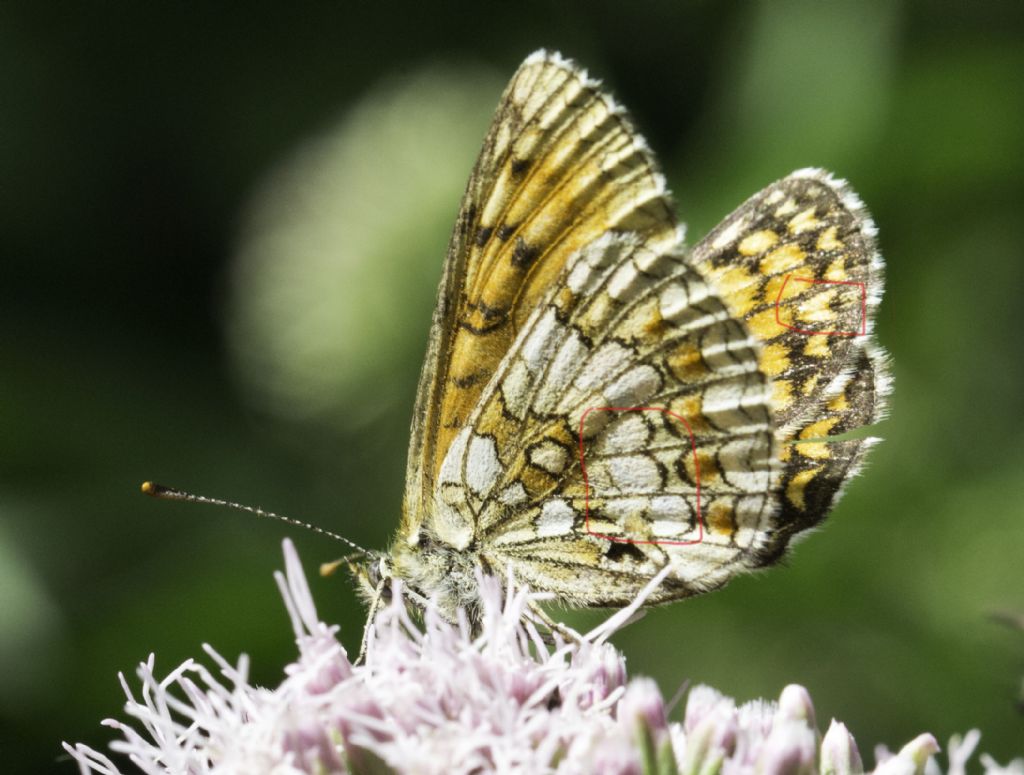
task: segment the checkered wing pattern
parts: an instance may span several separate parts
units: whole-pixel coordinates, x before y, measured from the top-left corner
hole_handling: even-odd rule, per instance
[[[668,562],[674,568],[651,601],[671,600],[719,587],[739,572],[777,560],[794,534],[821,521],[873,440],[840,436],[878,419],[887,385],[884,361],[870,341],[872,315],[881,293],[881,268],[870,220],[849,187],[818,170],[800,170],[749,199],[689,253],[653,157],[621,107],[581,70],[557,55],[539,52],[526,60],[507,88],[469,183],[447,257],[416,407],[403,520],[398,537],[406,556],[425,545],[473,555],[476,563],[582,606],[626,604]]]
[[[771,378],[773,414],[783,470],[779,491],[781,509],[773,536],[759,559],[763,565],[781,556],[791,536],[822,521],[841,492],[842,485],[856,473],[875,438],[835,438],[880,420],[890,387],[886,357],[873,341],[873,321],[883,288],[883,263],[875,244],[876,230],[861,201],[846,183],[821,170],[805,168],[773,184],[746,201],[694,248],[689,261],[708,279],[760,344],[761,369]]]

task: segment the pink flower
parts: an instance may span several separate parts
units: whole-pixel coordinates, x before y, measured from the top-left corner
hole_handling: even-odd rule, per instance
[[[690,693],[683,723],[668,722],[663,696],[649,678],[627,679],[624,656],[605,641],[632,613],[622,612],[578,641],[547,644],[524,614],[535,595],[511,584],[506,594],[497,579],[481,576],[483,612],[481,631],[475,636],[464,617],[454,626],[428,606],[420,624],[411,617],[397,584],[390,604],[374,619],[364,664],[353,665],[336,637],[337,628],[320,622],[295,549],[285,540],[286,574],[275,574],[295,631],[299,655],[275,690],[250,685],[244,656],[233,666],[208,646],[203,646],[218,674],[192,659],[158,680],[153,655],[136,670],[141,686],[137,695],[122,675],[128,721],[105,721],[121,735],[109,747],[128,760],[119,762],[84,745],[64,746],[85,773],[122,773],[122,766],[147,773],[364,773],[375,772],[458,773],[510,772],[813,775],[855,775],[863,771],[855,742],[843,726],[834,721],[820,746],[810,697],[801,686],[786,687],[777,705],[761,701],[740,706],[708,687],[696,686]],[[921,775],[937,748],[932,737],[924,735],[881,763],[877,772]],[[978,740],[969,736],[967,744],[952,746],[950,775],[959,775]],[[1004,771],[986,757],[986,770],[1024,775],[1024,764],[1016,762]]]

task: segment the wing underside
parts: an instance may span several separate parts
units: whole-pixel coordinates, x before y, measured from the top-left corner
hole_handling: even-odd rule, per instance
[[[623,112],[586,74],[556,55],[540,52],[527,59],[506,90],[469,183],[447,257],[416,407],[401,539],[413,546],[423,533],[458,551],[475,550],[487,565],[578,605],[626,604],[669,561],[675,568],[651,602],[684,597],[720,586],[738,572],[776,561],[793,536],[822,520],[874,441],[848,434],[879,419],[888,387],[885,358],[872,342],[872,316],[880,298],[882,262],[875,249],[873,224],[849,187],[820,170],[800,170],[754,195],[687,254],[663,180],[646,145]]]

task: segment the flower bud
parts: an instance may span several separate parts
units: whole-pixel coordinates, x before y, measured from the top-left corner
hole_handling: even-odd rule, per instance
[[[816,730],[815,712],[811,698],[806,688],[797,684],[790,684],[783,689],[778,704],[777,718],[805,722],[810,729]]]
[[[844,724],[833,720],[822,742],[821,748],[820,767],[821,775],[861,775],[863,771],[863,763],[854,739]]]

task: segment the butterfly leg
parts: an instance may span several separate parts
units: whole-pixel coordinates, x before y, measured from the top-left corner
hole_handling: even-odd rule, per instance
[[[551,618],[538,603],[532,601],[528,603],[528,609],[531,615],[544,625],[550,631],[545,638],[547,641],[556,631],[570,642],[579,643],[583,637],[580,634],[571,628]]]
[[[379,611],[383,600],[384,591],[388,580],[382,578],[378,583],[374,591],[374,594],[369,607],[366,621],[357,658],[352,665],[355,666],[361,664],[365,658],[370,630],[374,622],[376,615]]]

